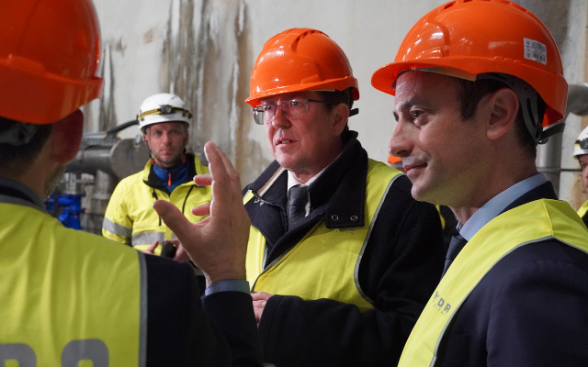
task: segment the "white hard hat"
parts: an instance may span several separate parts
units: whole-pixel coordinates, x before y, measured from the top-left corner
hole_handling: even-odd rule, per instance
[[[177,95],[166,93],[159,93],[151,96],[144,100],[140,107],[140,111],[137,117],[141,131],[144,133],[147,126],[159,123],[168,122],[184,122],[189,125],[192,115],[189,110],[185,109],[184,102]]]
[[[586,128],[582,130],[577,139],[575,142],[574,147],[573,155],[576,157],[583,155],[587,155],[588,153],[588,127],[586,127]]]

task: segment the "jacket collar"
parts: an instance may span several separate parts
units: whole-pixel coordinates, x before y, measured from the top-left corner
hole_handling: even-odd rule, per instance
[[[505,212],[516,207],[538,200],[542,199],[546,199],[559,200],[551,182],[547,181],[533,189],[524,194],[512,202],[503,212]]]
[[[319,211],[324,217],[326,228],[347,228],[364,226],[365,220],[365,212],[366,180],[368,163],[367,154],[357,139],[357,132],[351,131],[343,151],[340,155],[309,187],[309,192],[311,199],[311,212]],[[286,202],[287,171],[275,160],[250,186],[251,190],[265,201],[280,206],[285,210]]]
[[[146,164],[142,172],[142,179],[145,184],[153,188],[170,194],[170,193],[166,186],[163,184],[154,171],[152,161],[152,159],[149,159]],[[187,177],[190,179],[186,182],[191,182],[195,185],[191,180],[197,173],[196,166],[200,164],[199,158],[193,154],[187,152],[186,156],[186,160],[193,163],[188,166],[188,173]]]
[[[43,200],[30,188],[18,182],[5,178],[0,177],[0,202],[8,203],[27,206],[35,208],[43,212],[47,212]]]

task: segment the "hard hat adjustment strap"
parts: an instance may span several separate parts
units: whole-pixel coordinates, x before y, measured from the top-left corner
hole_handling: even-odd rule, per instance
[[[588,150],[588,138],[581,139],[583,140],[578,139],[575,141],[575,145],[579,146],[580,148],[584,150]]]
[[[538,144],[544,144],[548,142],[548,138],[558,133],[562,133],[564,130],[566,124],[562,121],[559,122],[548,127],[544,129],[541,135],[541,139],[539,140]]]
[[[189,110],[179,107],[168,105],[163,105],[158,108],[146,111],[141,113],[137,115],[137,120],[139,121],[143,120],[146,116],[155,115],[167,115],[176,113],[180,113],[185,116],[189,119],[193,117]]]
[[[544,130],[542,126],[543,116],[539,116],[538,102],[540,97],[536,90],[530,84],[519,78],[507,74],[499,73],[484,73],[477,75],[476,80],[488,79],[500,81],[513,90],[519,99],[520,106],[522,113],[524,122],[528,132],[530,133],[536,145],[546,143],[548,138],[556,133],[563,131],[563,127],[559,127],[553,126],[552,128]]]
[[[8,129],[0,133],[0,144],[8,144],[14,146],[20,146],[28,144],[33,137],[36,133],[38,129],[39,125],[31,124],[22,122],[18,122],[14,121],[16,122]]]

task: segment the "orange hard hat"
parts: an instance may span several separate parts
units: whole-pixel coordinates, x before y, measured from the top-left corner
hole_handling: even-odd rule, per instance
[[[504,0],[455,0],[438,7],[421,18],[412,28],[403,40],[394,62],[382,67],[372,75],[372,84],[376,89],[395,96],[395,81],[401,71],[431,68],[450,68],[473,75],[488,73],[501,73],[518,77],[532,86],[548,105],[543,121],[543,127],[551,125],[562,119],[565,113],[568,87],[563,75],[562,63],[558,49],[550,33],[541,21],[520,5]]]
[[[55,122],[77,110],[80,106],[100,97],[102,80],[96,76],[100,53],[100,39],[99,24],[93,3],[89,0],[20,0],[4,2],[0,14],[0,33],[2,37],[0,44],[0,116],[17,121],[38,124],[46,124]]]
[[[344,52],[335,42],[324,33],[315,29],[303,28],[295,28],[281,32],[267,41],[257,59],[251,75],[251,83],[250,96],[244,101],[254,107],[259,105],[261,99],[269,96],[293,92],[323,89],[330,89],[342,91],[351,87],[353,100],[359,100],[359,93],[357,81],[353,76],[352,69]]]

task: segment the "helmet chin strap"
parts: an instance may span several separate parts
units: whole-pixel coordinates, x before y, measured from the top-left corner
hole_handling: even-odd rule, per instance
[[[531,135],[536,145],[547,143],[548,138],[563,131],[565,126],[565,122],[560,122],[551,126],[547,129],[543,129],[542,124],[543,120],[543,116],[539,116],[538,103],[540,96],[532,86],[523,80],[507,74],[499,73],[485,73],[483,74],[478,74],[476,80],[488,79],[500,81],[508,86],[515,92],[519,99],[519,103],[527,130]]]

